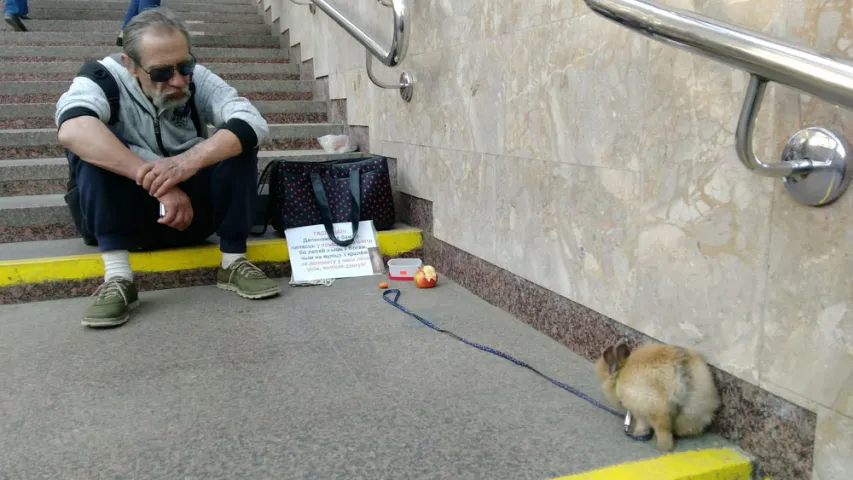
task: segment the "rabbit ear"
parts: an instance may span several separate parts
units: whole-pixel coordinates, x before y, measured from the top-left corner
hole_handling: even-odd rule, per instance
[[[620,363],[624,361],[629,357],[631,352],[629,346],[623,342],[621,342],[614,347],[615,351],[616,362]]]
[[[602,354],[602,358],[607,365],[609,374],[613,374],[615,371],[618,364],[616,350],[616,346],[608,346]]]

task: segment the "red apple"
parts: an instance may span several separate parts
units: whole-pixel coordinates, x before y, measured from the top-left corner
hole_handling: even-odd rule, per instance
[[[431,266],[426,265],[418,268],[414,276],[414,282],[418,288],[433,288],[437,282],[438,278],[436,270]]]

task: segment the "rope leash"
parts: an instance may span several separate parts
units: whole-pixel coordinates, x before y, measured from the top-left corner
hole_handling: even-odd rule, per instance
[[[439,327],[409,310],[398,302],[401,293],[399,289],[386,289],[382,295],[384,300],[395,307],[418,320],[424,325],[438,332],[446,334],[470,346],[495,355],[505,359],[521,367],[527,368],[546,380],[558,387],[563,389],[585,400],[595,406],[618,417],[624,417],[621,413],[599,402],[580,391],[568,385],[553,379],[547,376],[528,364],[496,349],[469,341],[448,330]],[[651,439],[653,435],[651,431],[646,435],[641,436],[637,435],[633,435],[630,431],[630,411],[625,418],[625,434],[635,440],[642,441],[647,441]],[[393,301],[387,297],[391,293],[395,294]]]

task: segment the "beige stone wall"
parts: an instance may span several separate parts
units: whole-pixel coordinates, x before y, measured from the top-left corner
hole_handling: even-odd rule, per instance
[[[316,76],[328,76],[331,99],[346,98],[350,124],[369,125],[373,152],[398,157],[401,190],[434,201],[435,236],[663,341],[693,346],[719,367],[819,413],[814,475],[822,480],[848,478],[853,461],[853,191],[829,208],[816,209],[795,204],[778,180],[754,176],[739,163],[734,148],[734,132],[748,77],[743,72],[647,39],[591,13],[581,0],[410,0],[412,37],[404,67],[391,70],[375,62],[377,74],[394,81],[405,68],[416,77],[415,98],[407,105],[396,92],[373,87],[364,70],[364,50],[321,11],[314,15],[287,0],[265,0],[306,59],[313,58]],[[666,3],[843,55],[853,56],[853,25],[851,0],[670,0]],[[783,142],[800,127],[816,124],[843,129],[853,142],[853,115],[782,87],[770,86],[758,123],[755,141],[762,157],[776,162]],[[385,45],[390,45],[392,12],[372,0],[334,0],[337,5]]]

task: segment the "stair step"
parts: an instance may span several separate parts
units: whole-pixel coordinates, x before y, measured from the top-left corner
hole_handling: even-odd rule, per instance
[[[262,114],[268,115],[279,114],[326,114],[328,106],[326,102],[309,100],[303,101],[296,100],[286,101],[261,101],[251,102]],[[53,121],[56,107],[55,103],[24,103],[20,104],[0,104],[0,121],[42,117],[48,117]],[[288,122],[272,122],[276,123],[290,123]]]
[[[42,129],[0,130],[0,147],[14,147],[49,146],[58,145],[58,141],[55,128],[46,128]],[[307,123],[305,124],[270,124],[270,139],[315,138],[329,134],[342,134],[343,126],[339,124],[323,123]],[[212,126],[208,126],[208,130],[211,135],[215,130]]]
[[[119,47],[113,46],[77,46],[73,45],[63,46],[59,45],[45,46],[9,45],[0,49],[0,58],[25,58],[30,59],[45,58],[72,58],[77,60],[90,59],[101,59],[107,56],[120,51]],[[193,49],[193,53],[199,62],[215,61],[217,59],[227,58],[231,62],[244,62],[277,61],[283,63],[287,61],[288,51],[273,49],[239,48],[200,47]]]
[[[255,75],[272,74],[286,74],[299,75],[301,67],[297,64],[289,63],[249,62],[232,63],[215,61],[204,62],[204,66],[219,75],[228,74],[251,74]],[[0,61],[0,74],[39,74],[46,73],[67,74],[69,82],[81,67],[81,60],[43,61],[34,61]],[[105,56],[96,58],[100,61]]]
[[[108,32],[117,35],[121,25],[121,21],[111,20],[78,20],[74,21],[49,19],[34,19],[25,21],[27,28],[33,32]],[[185,23],[189,33],[202,32],[210,34],[270,35],[272,31],[270,27],[264,23]],[[3,21],[0,25],[0,31],[12,31]],[[94,18],[100,18],[99,14]]]
[[[0,196],[0,244],[22,242],[71,238],[78,236],[63,196],[68,175],[68,167],[64,158],[47,158],[41,159],[6,161],[0,162],[0,191],[7,186],[10,190],[16,186],[23,188],[31,186],[34,190],[21,195],[12,195]],[[259,153],[259,173],[273,160],[296,161],[322,161],[334,159],[356,158],[368,155],[363,152],[354,152],[339,154],[332,154],[319,150],[296,150],[294,151],[267,151]],[[47,185],[55,190],[49,193],[38,189]],[[264,189],[261,193],[263,199],[267,193]],[[392,185],[397,181],[392,178]]]
[[[104,32],[42,32],[38,31],[24,32],[0,31],[0,45],[47,45],[103,43],[105,45],[114,45],[118,31]],[[267,34],[247,35],[218,35],[191,33],[191,40],[193,47],[233,47],[256,48],[280,48],[280,39]]]
[[[102,281],[104,272],[103,261],[96,247],[86,246],[79,238],[0,245],[0,303],[20,303],[62,298],[89,296]],[[174,249],[130,253],[130,260],[139,289],[145,291],[183,286],[214,284],[216,268],[221,259],[217,239],[214,235],[201,245]],[[261,267],[272,279],[290,275],[289,255],[286,240],[269,231],[261,238],[249,238],[246,257]],[[390,258],[421,256],[423,245],[422,230],[400,223],[390,230],[377,232],[378,246],[385,262]]]
[[[30,17],[48,20],[75,21],[96,18],[103,20],[113,20],[119,22],[114,29],[118,29],[126,14],[126,6],[123,10],[117,9],[103,9],[71,8],[67,9],[49,8],[39,8],[37,3],[30,8]],[[194,23],[218,24],[222,23],[233,24],[263,24],[264,18],[255,11],[248,13],[234,13],[208,12],[206,8],[177,13],[178,17],[186,24],[187,29],[191,29]]]
[[[55,158],[41,158],[0,161],[0,198],[5,197],[39,195],[60,195],[65,193],[68,176],[68,165],[64,156]],[[361,152],[339,153],[327,153],[321,150],[276,150],[259,152],[259,174],[272,161],[278,160],[293,161],[321,161],[362,157],[367,154]],[[261,195],[266,195],[265,190]],[[392,182],[397,181],[392,178]]]
[[[315,82],[298,80],[233,80],[228,83],[241,93],[292,92],[298,92],[309,93],[313,91]],[[6,82],[0,81],[0,95],[45,94],[52,94],[58,96],[65,92],[69,87],[69,81],[24,81]]]
[[[100,15],[104,11],[116,10],[125,13],[128,8],[128,2],[112,0],[51,0],[53,1],[35,4],[31,7],[29,17],[34,18],[52,18],[48,16],[41,16],[42,11],[50,14],[52,10],[72,10],[79,9],[93,11],[93,15]],[[201,0],[187,1],[177,1],[171,0],[166,6],[172,11],[180,15],[189,12],[205,11],[209,12],[230,13],[257,14],[256,7],[246,2],[223,3],[205,2]]]
[[[0,130],[0,162],[10,159],[20,159],[46,157],[60,157],[64,155],[64,150],[58,142],[55,128],[15,130]],[[270,124],[270,137],[261,147],[261,151],[313,149],[319,148],[317,137],[329,134],[343,134],[343,126],[339,124],[321,123],[308,123],[304,124]]]

